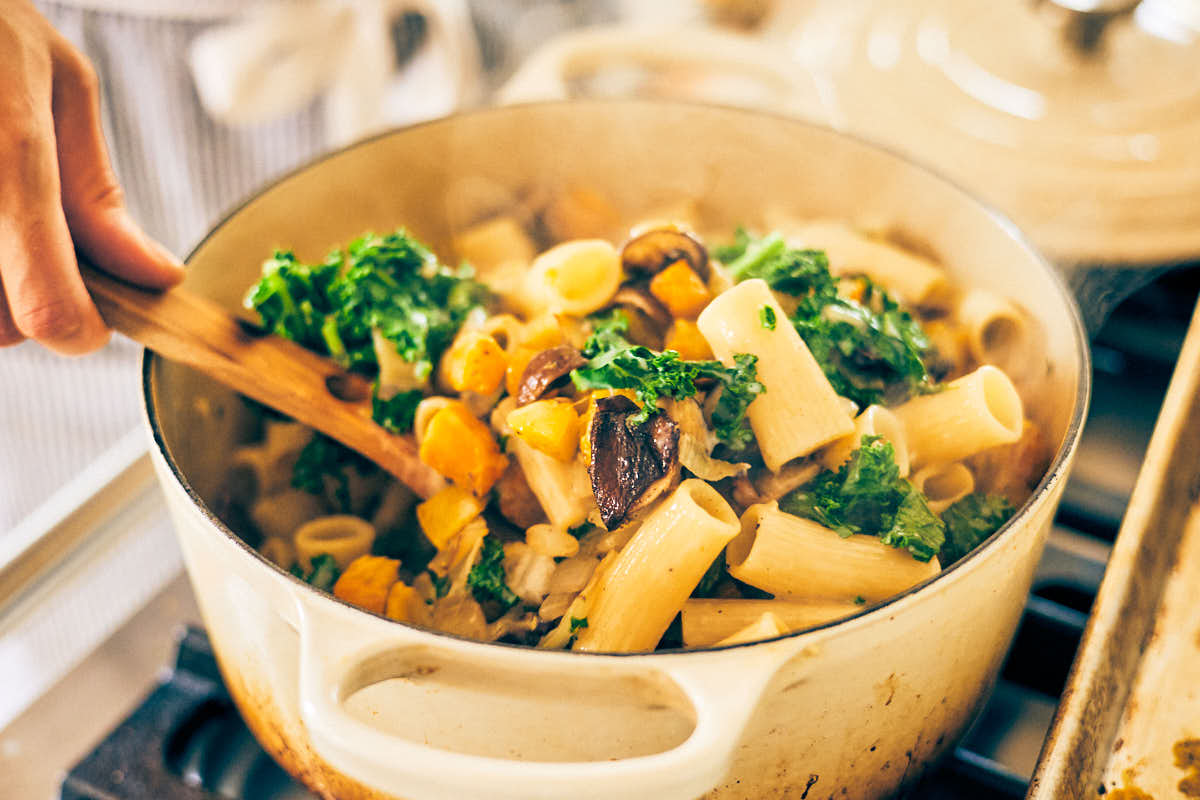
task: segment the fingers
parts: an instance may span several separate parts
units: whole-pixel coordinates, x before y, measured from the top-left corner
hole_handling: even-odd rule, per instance
[[[83,353],[100,347],[108,338],[108,332],[80,278],[68,227],[62,208],[53,122],[50,113],[50,72],[33,51],[21,46],[0,47],[0,159],[0,272],[9,320],[19,335],[38,340],[52,349],[67,354]],[[15,338],[5,323],[6,338]]]
[[[63,41],[55,49],[55,60],[52,105],[62,188],[62,206],[76,245],[97,267],[138,284],[158,288],[167,288],[183,278],[183,269],[178,259],[142,232],[126,211],[121,190],[110,164],[103,136],[97,80],[93,69],[84,57]]]
[[[25,340],[25,336],[16,328],[3,290],[3,282],[0,280],[0,348],[13,345]]]

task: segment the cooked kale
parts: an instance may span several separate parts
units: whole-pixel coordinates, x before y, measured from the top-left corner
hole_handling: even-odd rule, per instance
[[[355,451],[320,433],[315,433],[313,437],[301,451],[293,467],[291,483],[293,487],[320,496],[328,489],[333,490],[333,497],[343,512],[350,512],[349,477],[346,470],[352,468],[364,473],[373,469],[373,463]]]
[[[414,390],[399,392],[385,400],[380,397],[378,392],[379,388],[377,384],[373,387],[372,398],[372,418],[388,431],[395,434],[406,433],[412,429],[417,406],[425,395],[419,390]]]
[[[611,315],[592,318],[593,330],[582,351],[587,363],[571,372],[572,381],[578,390],[605,389],[632,389],[642,405],[641,410],[628,418],[628,425],[635,426],[642,424],[654,413],[658,398],[684,399],[697,394],[697,380],[711,379],[720,385],[720,395],[712,416],[713,429],[721,441],[732,448],[742,449],[753,439],[746,417],[746,408],[764,388],[757,378],[757,357],[749,354],[736,354],[732,368],[717,361],[685,361],[674,351],[656,352],[645,347],[633,345],[622,335],[628,330],[628,319],[622,311],[614,311]]]
[[[726,564],[723,549],[717,556],[701,578],[691,596],[698,598],[712,597],[715,590],[725,574]]]
[[[478,561],[468,573],[467,584],[471,589],[474,597],[479,603],[494,602],[505,612],[518,602],[519,598],[506,584],[503,566],[504,553],[502,543],[497,539],[489,535],[484,537],[480,556]]]
[[[315,587],[330,592],[340,576],[340,571],[334,558],[327,554],[319,554],[311,559],[311,569],[307,572],[298,564],[293,565],[290,572],[297,577]]]
[[[300,263],[292,252],[277,252],[264,264],[262,279],[251,288],[245,304],[258,312],[268,329],[331,358],[346,368],[372,375],[378,367],[372,333],[374,329],[395,348],[400,357],[413,365],[417,378],[427,377],[444,348],[448,346],[470,310],[487,300],[487,289],[472,279],[468,270],[454,270],[440,263],[427,248],[403,229],[382,237],[370,233],[350,243],[344,251],[334,251],[323,263],[311,265]],[[376,420],[390,429],[405,430],[403,409],[375,403]]]
[[[736,281],[760,277],[775,291],[795,298],[796,307],[791,320],[837,393],[856,402],[861,407],[880,402],[893,404],[930,389],[933,384],[924,360],[931,344],[917,321],[884,291],[864,276],[853,279],[859,282],[856,299],[838,294],[838,280],[831,274],[825,252],[789,248],[778,232],[756,239],[740,229],[735,244],[726,253],[734,256],[728,265]]]
[[[825,470],[809,483],[784,496],[780,501],[781,510],[819,522],[845,537],[855,534],[877,535],[885,544],[908,550],[916,560],[928,561],[939,552],[945,540],[945,525],[929,508],[925,497],[906,480],[899,477],[892,445],[878,436],[864,436],[859,449],[855,450],[846,463],[836,470]]]
[[[1002,496],[975,492],[959,500],[943,511],[942,516],[946,529],[946,542],[939,556],[942,566],[945,567],[961,558],[985,540],[1009,519],[1015,511],[1010,502]]]

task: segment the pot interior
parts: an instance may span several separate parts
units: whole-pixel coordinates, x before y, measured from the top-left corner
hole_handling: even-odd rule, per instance
[[[737,224],[762,229],[774,215],[839,218],[872,230],[885,230],[942,263],[957,283],[994,290],[1019,302],[1043,329],[1044,353],[1031,358],[1025,412],[1046,431],[1058,454],[1050,473],[1057,471],[1078,434],[1087,394],[1086,348],[1076,310],[1061,281],[1007,222],[935,174],[867,144],[803,122],[739,110],[628,99],[493,108],[399,130],[334,153],[272,185],[234,212],[199,245],[189,260],[187,287],[235,309],[275,248],[294,250],[300,259],[318,260],[332,247],[365,233],[407,227],[450,264],[458,258],[451,248],[453,234],[497,211],[518,209],[535,198],[572,192],[615,240],[635,221],[687,208],[710,241],[727,241]],[[212,509],[234,447],[252,433],[256,423],[241,401],[221,385],[189,369],[152,356],[146,366],[147,407],[153,429],[178,478],[202,507]]]

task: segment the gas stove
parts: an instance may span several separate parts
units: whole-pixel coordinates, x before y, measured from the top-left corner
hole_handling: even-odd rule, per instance
[[[153,481],[124,497],[120,510],[105,516],[101,529],[75,542],[57,561],[0,608],[0,675],[27,675],[34,683],[11,684],[31,696],[0,697],[0,799],[62,797],[66,800],[107,800],[251,798],[258,800],[312,797],[262,752],[243,724],[224,689],[186,577],[178,573],[179,557]],[[1014,643],[989,702],[961,743],[912,793],[920,798],[1023,798],[1069,670],[1176,357],[1200,287],[1199,266],[1160,279],[1121,305],[1094,342],[1095,390],[1087,430]],[[82,587],[109,600],[107,614],[75,606],[61,593],[64,586]],[[48,654],[44,674],[19,639],[22,630]],[[53,630],[61,620],[61,641],[28,631]],[[111,562],[106,580],[95,576],[95,564]],[[136,576],[141,590],[117,590]],[[25,658],[24,673],[4,659]],[[91,629],[93,639],[81,645],[76,638]],[[78,623],[98,616],[99,623],[81,627]],[[4,717],[5,706],[22,711]]]

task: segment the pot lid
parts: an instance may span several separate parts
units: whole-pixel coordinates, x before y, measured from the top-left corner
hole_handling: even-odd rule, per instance
[[[902,5],[885,0],[820,0],[788,39],[794,56],[818,76],[825,89],[822,103],[833,124],[881,142],[933,166],[979,194],[1011,217],[1053,258],[1061,262],[1100,264],[1157,264],[1200,257],[1200,0],[1087,0],[972,2],[957,0],[916,0]]]

